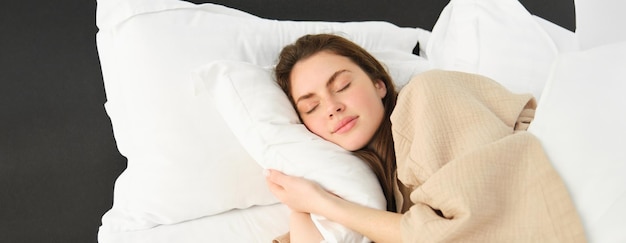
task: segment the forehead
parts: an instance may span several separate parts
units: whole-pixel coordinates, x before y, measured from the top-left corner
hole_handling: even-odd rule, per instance
[[[323,51],[315,54],[305,59],[300,60],[295,64],[290,76],[292,93],[294,97],[311,92],[317,89],[325,87],[330,78],[338,71],[343,70],[350,71],[345,73],[350,73],[359,72],[361,69],[348,58],[343,56],[328,52]]]

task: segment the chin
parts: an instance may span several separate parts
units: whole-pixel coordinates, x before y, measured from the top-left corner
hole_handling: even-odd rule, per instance
[[[346,150],[353,152],[361,149],[365,147],[368,144],[354,143],[350,143],[349,145],[343,144],[337,144],[339,145]]]

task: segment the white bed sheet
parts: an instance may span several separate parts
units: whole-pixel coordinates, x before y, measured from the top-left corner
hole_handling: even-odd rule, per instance
[[[150,229],[134,231],[122,232],[110,230],[104,226],[100,227],[98,239],[99,243],[169,243],[226,242],[267,243],[272,241],[272,239],[288,231],[288,220],[289,210],[284,204],[275,204],[264,206],[256,206],[245,209],[236,209],[219,214],[200,218],[180,223],[169,225],[161,225]]]

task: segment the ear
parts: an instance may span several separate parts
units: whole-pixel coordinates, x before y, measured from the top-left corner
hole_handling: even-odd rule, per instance
[[[376,89],[376,91],[380,98],[384,98],[385,97],[387,93],[387,89],[385,83],[381,80],[380,79],[376,81],[374,85]]]

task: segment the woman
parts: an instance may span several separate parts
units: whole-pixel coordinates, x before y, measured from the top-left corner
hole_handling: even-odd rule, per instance
[[[380,181],[387,203],[389,212],[395,211],[395,204],[393,195],[395,164],[395,158],[389,117],[395,105],[397,94],[391,79],[383,66],[372,56],[362,48],[339,36],[322,34],[302,37],[295,44],[284,48],[280,56],[280,61],[276,67],[277,81],[290,98],[305,126],[314,133],[329,141],[333,142],[350,151],[355,151],[356,155],[368,162]],[[292,227],[291,234],[292,238],[298,234]],[[332,122],[327,122],[329,116]],[[305,214],[304,219],[308,218]]]
[[[529,210],[526,198],[530,196],[532,206],[536,198],[550,203],[554,200],[517,184],[486,190],[484,185],[493,186],[492,178],[467,178],[468,183],[479,186],[460,189],[452,187],[436,190],[457,190],[444,200],[454,199],[452,203],[421,199],[420,193],[428,192],[428,182],[440,184],[447,173],[463,173],[469,163],[446,159],[425,176],[415,176],[414,172],[428,166],[420,161],[415,165],[407,166],[405,161],[396,160],[396,150],[408,161],[407,152],[419,157],[436,150],[435,157],[444,154],[452,154],[463,159],[469,148],[482,148],[483,144],[477,145],[469,137],[486,137],[481,133],[470,133],[463,129],[461,137],[447,130],[455,124],[456,111],[436,116],[451,123],[440,130],[416,133],[414,127],[420,128],[420,124],[407,126],[416,134],[404,134],[403,125],[392,131],[392,116],[396,116],[396,121],[403,122],[399,117],[414,117],[417,109],[424,114],[438,113],[439,108],[431,112],[422,112],[442,103],[437,99],[418,101],[411,97],[430,97],[429,92],[410,95],[403,99],[400,113],[410,113],[409,115],[393,114],[398,97],[390,76],[379,62],[361,47],[337,35],[320,34],[304,36],[282,50],[275,71],[278,83],[289,97],[305,126],[313,133],[354,153],[368,163],[377,176],[387,200],[387,211],[372,209],[342,199],[328,192],[315,183],[304,179],[286,175],[278,171],[270,170],[267,176],[267,182],[270,189],[280,200],[291,208],[290,233],[291,242],[320,242],[322,237],[310,220],[309,213],[321,215],[356,231],[376,242],[428,241],[465,240],[493,240],[498,239],[531,241],[584,239],[577,215],[569,200],[565,200],[564,206],[567,216],[564,223],[555,223],[553,216],[537,216],[524,211]],[[474,79],[483,79],[474,75],[439,72],[431,75],[437,82],[413,80],[409,85],[420,86],[415,92],[422,92],[430,87],[443,86],[442,91],[431,90],[443,94],[459,83],[460,91],[449,96],[465,96],[462,86],[475,83],[479,88],[475,99],[467,94],[468,100],[492,101],[487,91],[504,94],[493,101],[497,111],[512,107],[519,109],[509,127],[503,126],[504,135],[495,136],[494,141],[523,130],[529,125],[517,116],[535,108],[532,97],[511,95],[496,84]],[[403,148],[396,148],[394,141],[406,141],[405,137],[429,137],[424,141],[438,141],[441,133],[443,141],[461,141],[452,146],[439,146],[424,152],[402,143]],[[485,210],[456,196],[480,192],[478,199],[495,192],[499,197],[505,191],[507,200],[499,200],[494,208]],[[542,150],[529,157],[531,162],[539,160],[541,164],[535,166],[543,169],[561,194],[568,194],[547,161],[535,157],[543,158]],[[519,173],[517,167],[503,177],[519,177],[521,181],[537,180],[532,173]],[[454,222],[454,226],[427,227],[427,223],[439,220]],[[499,121],[502,116],[490,111],[480,122]],[[567,233],[543,232],[547,224]],[[473,122],[471,131],[484,129]],[[479,112],[461,112],[472,118]],[[439,192],[433,192],[423,198],[437,197]],[[470,102],[459,99],[458,104],[463,106]],[[441,169],[447,161],[452,161],[446,170]],[[490,233],[479,232],[474,227],[480,227]],[[469,79],[462,83],[453,79]],[[486,133],[497,130],[487,127]],[[432,137],[426,136],[427,132],[434,132]],[[490,88],[486,91],[482,90],[484,85]],[[513,102],[503,102],[502,97],[509,100]],[[434,232],[444,232],[438,237]],[[494,170],[487,177],[500,171]],[[537,222],[535,218],[547,219]],[[563,195],[557,199],[563,202]],[[529,154],[525,149],[521,154]],[[532,219],[519,219],[527,216]]]

